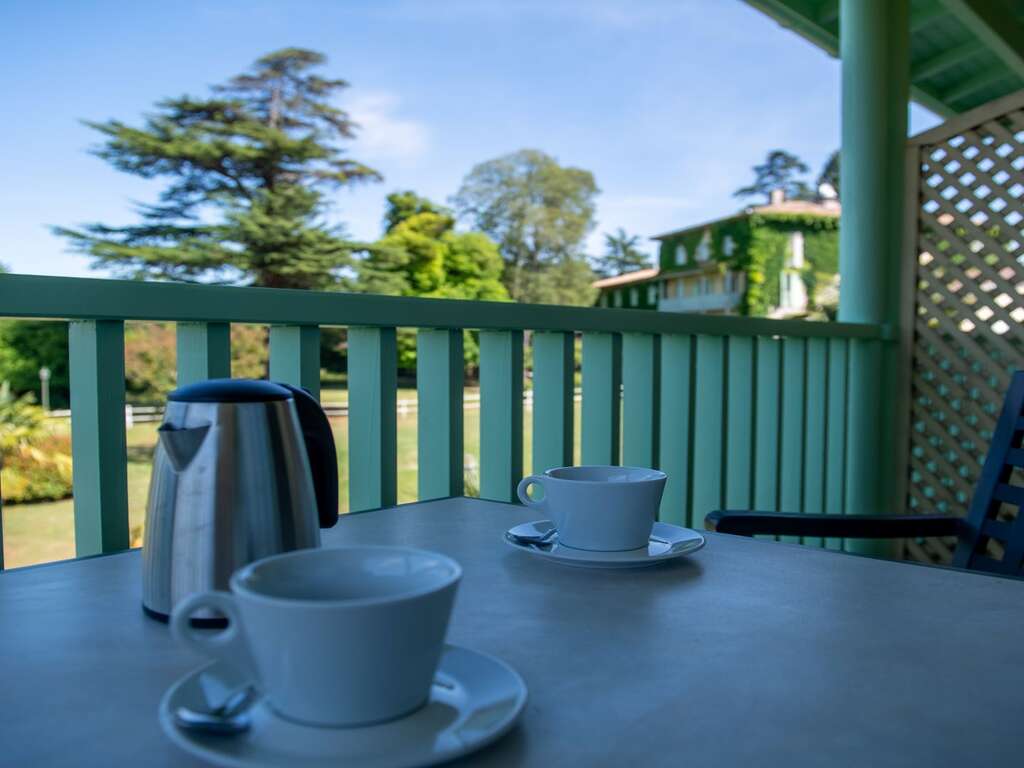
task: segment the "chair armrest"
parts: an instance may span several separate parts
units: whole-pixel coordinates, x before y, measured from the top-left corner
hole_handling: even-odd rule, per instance
[[[762,534],[769,535],[841,538],[906,538],[959,536],[963,525],[962,518],[945,515],[846,515],[800,514],[729,510],[713,511],[705,517],[705,528],[710,531],[747,536]]]

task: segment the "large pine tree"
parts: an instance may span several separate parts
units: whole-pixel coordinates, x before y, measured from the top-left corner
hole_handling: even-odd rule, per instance
[[[250,71],[214,88],[209,98],[182,97],[160,101],[142,127],[133,127],[117,120],[86,124],[103,134],[106,141],[94,152],[118,169],[146,178],[168,177],[171,181],[155,205],[140,205],[141,223],[121,228],[92,223],[77,229],[57,228],[57,232],[70,238],[75,248],[93,257],[95,266],[112,268],[126,277],[191,281],[215,279],[272,287],[315,288],[332,283],[334,271],[350,262],[349,246],[341,229],[326,225],[324,192],[358,182],[381,179],[376,171],[346,156],[339,143],[354,137],[354,125],[347,113],[332,103],[348,83],[339,79],[327,79],[309,71],[327,61],[321,53],[290,47],[261,57]]]

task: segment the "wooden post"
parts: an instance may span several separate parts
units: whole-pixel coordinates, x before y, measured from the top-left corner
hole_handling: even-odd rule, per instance
[[[230,323],[178,323],[176,328],[177,344],[177,387],[208,379],[230,377]]]
[[[75,534],[76,556],[81,557],[126,549],[130,546],[128,513],[126,456],[125,411],[124,325],[122,320],[73,321],[69,327],[69,347]]]
[[[581,411],[581,451],[583,464],[618,465],[620,458],[621,386],[622,380],[621,335],[608,333],[586,333],[583,337],[582,379],[583,399]]]
[[[533,336],[533,448],[532,457],[534,473],[542,473],[548,469],[572,465],[574,456],[574,335],[570,333],[537,332]]]
[[[283,326],[272,326],[270,332],[270,357],[269,372],[271,380],[305,388],[315,399],[320,399],[320,334],[319,327],[315,325],[287,325]]]
[[[354,512],[390,506],[397,502],[397,422],[396,401],[397,379],[396,328],[349,327],[348,339],[350,510]]]
[[[464,437],[463,433],[464,363],[463,330],[419,329],[417,333],[417,378],[418,496],[420,500],[462,495],[464,490]]]
[[[481,405],[480,428],[480,498],[510,502],[516,499],[516,487],[523,474],[523,332],[519,330],[504,331],[480,331],[480,379]]]
[[[901,310],[903,273],[901,259],[904,193],[903,181],[909,87],[909,0],[842,0],[840,7],[842,78],[842,114],[841,197],[843,206],[840,245],[841,294],[839,320],[883,324],[900,337],[903,317]],[[849,513],[901,512],[903,499],[899,497],[898,456],[907,446],[895,444],[899,422],[906,418],[906,393],[899,391],[901,357],[898,344],[855,344],[851,349],[848,389],[850,418],[847,448],[846,508]],[[858,541],[846,543],[849,549],[869,554],[892,555],[892,547],[883,542]]]

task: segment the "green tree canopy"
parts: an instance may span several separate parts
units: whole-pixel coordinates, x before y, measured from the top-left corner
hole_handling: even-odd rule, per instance
[[[455,220],[449,210],[411,192],[389,194],[384,218],[386,231],[380,240],[366,247],[366,254],[357,264],[358,279],[357,289],[364,292],[397,295],[438,297],[483,300],[508,300],[508,294],[501,281],[503,262],[496,246],[487,236],[477,232],[461,233],[455,231]]]
[[[497,243],[505,263],[504,282],[514,300],[531,302],[548,301],[566,304],[589,304],[594,294],[589,286],[594,277],[583,255],[584,239],[594,226],[595,199],[599,191],[592,174],[584,169],[562,166],[552,157],[538,150],[524,149],[477,165],[470,171],[452,200],[460,217],[491,237]]]
[[[354,137],[354,125],[345,111],[335,106],[338,94],[348,85],[344,80],[324,78],[310,70],[327,62],[322,53],[289,47],[261,57],[249,72],[236,76],[204,98],[185,96],[160,101],[140,128],[115,120],[86,123],[106,138],[95,153],[118,169],[145,178],[171,179],[156,204],[139,206],[142,223],[122,228],[92,223],[79,229],[56,229],[69,238],[74,248],[93,257],[95,266],[111,267],[129,277],[183,280],[226,279],[262,286],[312,288],[331,283],[333,271],[349,262],[349,247],[340,230],[325,223],[324,191],[360,182],[381,179],[376,171],[346,156],[339,143]]]
[[[630,235],[620,226],[615,233],[605,233],[605,250],[604,254],[594,259],[596,271],[600,274],[607,276],[618,275],[650,267],[651,260],[649,255],[640,249],[639,245],[641,238],[637,235]]]
[[[768,153],[764,162],[752,167],[756,179],[751,185],[739,188],[734,194],[735,197],[748,197],[756,195],[763,195],[768,199],[773,190],[780,189],[784,191],[788,199],[809,199],[813,197],[813,192],[805,181],[796,177],[808,172],[809,168],[799,157],[784,150],[773,150]]]
[[[353,289],[363,292],[393,295],[496,301],[507,301],[509,296],[501,280],[504,263],[496,245],[484,234],[477,232],[460,233],[455,231],[455,220],[450,210],[412,192],[407,191],[389,194],[384,218],[385,232],[381,239],[367,246],[356,267],[358,277]],[[414,370],[416,358],[416,336],[414,330],[400,329],[397,337],[399,365],[402,370]],[[465,340],[465,359],[471,367],[478,363],[478,350],[474,335],[467,332]]]

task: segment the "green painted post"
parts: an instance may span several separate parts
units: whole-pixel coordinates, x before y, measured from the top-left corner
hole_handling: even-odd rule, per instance
[[[534,473],[541,473],[548,469],[573,465],[574,413],[574,333],[538,332],[533,334],[533,440],[532,457]]]
[[[350,511],[360,511],[395,505],[397,501],[397,415],[396,409],[397,367],[396,333],[394,328],[351,327],[348,332],[349,433]]]
[[[523,474],[523,332],[519,330],[507,331],[480,331],[480,381],[481,403],[480,428],[480,498],[509,502],[517,500],[515,489]]]
[[[756,358],[757,363],[756,376],[755,431],[754,494],[754,507],[762,511],[779,511],[779,476],[781,385],[782,341],[773,338],[761,337],[757,339]]]
[[[315,325],[273,325],[270,330],[270,355],[269,374],[271,380],[305,388],[319,401],[320,395],[320,334],[319,327]]]
[[[901,265],[901,242],[905,201],[904,164],[909,88],[909,0],[842,0],[840,7],[840,52],[842,64],[841,198],[843,202],[843,219],[840,234],[840,270],[842,285],[839,315],[841,321],[887,324],[905,346],[909,329],[902,305],[906,277]],[[875,353],[857,344],[851,350],[848,386],[850,439],[847,444],[846,509],[851,513],[901,508],[898,475],[906,445],[896,445],[899,425],[907,417],[907,396],[900,387],[902,357],[897,343]],[[896,553],[888,543],[862,540],[847,542],[848,548],[868,554],[891,555]]]
[[[218,322],[210,323],[189,323],[177,323],[176,331],[177,365],[177,386],[183,386],[199,381],[215,378],[229,378],[231,374],[230,335],[230,324]]]
[[[731,509],[751,509],[753,504],[753,493],[755,425],[756,363],[754,338],[736,336],[729,339],[728,350],[728,382],[726,423],[727,427],[725,507]]]
[[[827,424],[828,345],[828,339],[807,339],[806,344],[805,439],[804,462],[804,494],[802,512],[813,514],[825,513],[825,481],[827,450],[826,428]],[[803,544],[814,546],[823,546],[823,539],[819,537],[803,537]]]
[[[658,518],[664,522],[684,526],[691,525],[691,483],[693,431],[693,353],[695,346],[690,335],[668,334],[661,337],[660,423],[659,428],[660,442],[659,449],[660,467],[668,476]]]
[[[707,514],[722,507],[725,478],[725,397],[727,384],[726,357],[726,341],[723,337],[697,336],[696,363],[692,491],[693,497],[691,528],[703,528],[703,520]]]
[[[618,465],[620,460],[621,424],[622,342],[620,334],[602,333],[584,333],[583,338],[582,381],[583,396],[582,409],[582,463],[592,465]]]
[[[462,495],[464,491],[464,448],[463,419],[464,365],[463,332],[459,330],[433,329],[419,329],[417,333],[417,385],[418,497],[422,500]]]
[[[124,324],[120,320],[72,321],[69,327],[69,347],[73,476],[76,555],[80,557],[127,549],[130,545],[127,491],[125,412]]]
[[[655,468],[659,466],[657,450],[658,443],[659,409],[658,385],[659,381],[660,337],[649,334],[628,333],[623,335],[622,365],[623,393],[623,463],[628,466],[648,467]]]
[[[805,390],[806,340],[797,338],[783,339],[783,368],[780,473],[779,493],[781,512],[800,512],[803,507],[803,476],[805,425]],[[779,536],[780,542],[799,543],[800,537]]]
[[[847,423],[847,361],[848,343],[842,339],[834,339],[828,341],[828,378],[827,435],[826,452],[827,456],[826,477],[826,514],[844,514]],[[827,549],[839,550],[843,549],[843,540],[839,538],[827,538],[824,543]]]

